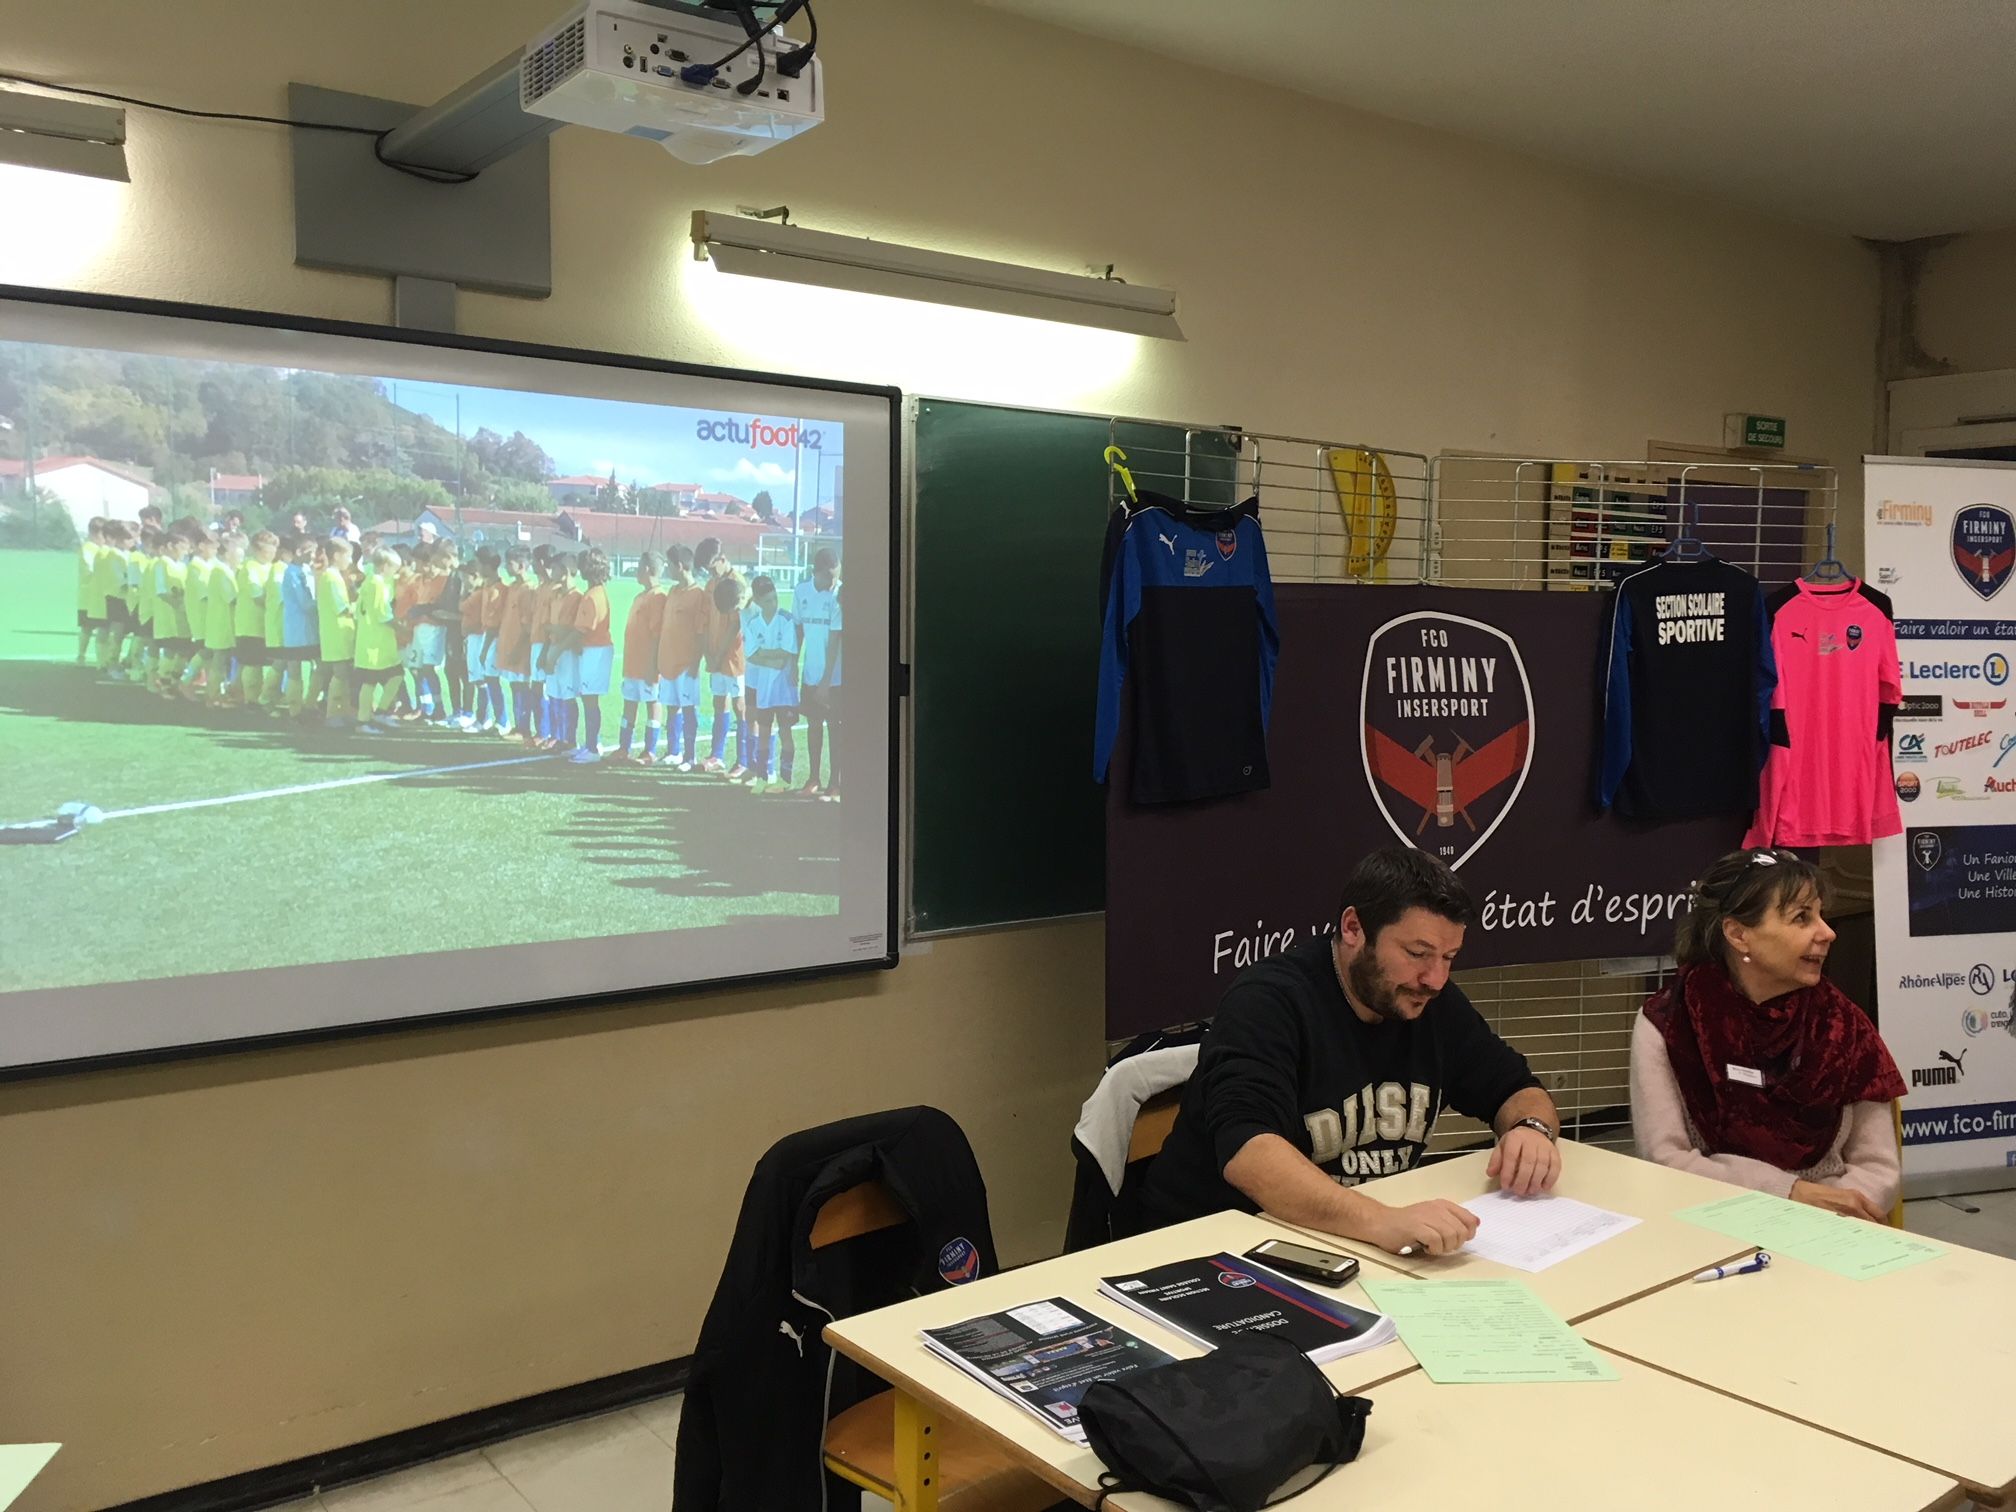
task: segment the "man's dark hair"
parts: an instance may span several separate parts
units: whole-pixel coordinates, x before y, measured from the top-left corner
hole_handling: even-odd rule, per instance
[[[1395,845],[1371,852],[1354,867],[1344,883],[1338,918],[1347,907],[1355,909],[1369,944],[1411,908],[1421,907],[1453,923],[1468,926],[1475,911],[1470,895],[1456,874],[1444,863],[1411,846]]]

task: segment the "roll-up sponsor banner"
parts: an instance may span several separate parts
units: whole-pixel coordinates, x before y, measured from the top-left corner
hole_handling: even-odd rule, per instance
[[[1918,1193],[2016,1185],[2016,1028],[2010,1009],[2016,986],[2016,718],[2010,657],[2016,656],[2016,467],[1953,460],[1870,458],[1865,460],[1866,558],[1872,584],[1891,596],[1902,667],[1904,703],[1893,737],[1893,762],[1905,832],[1874,847],[1875,916],[1883,1033],[1908,1085],[1903,1114],[1907,1190]]]

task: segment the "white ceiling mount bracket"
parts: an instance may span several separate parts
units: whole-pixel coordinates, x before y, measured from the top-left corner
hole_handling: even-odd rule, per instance
[[[548,141],[541,135],[520,144],[468,183],[433,183],[394,171],[377,160],[370,135],[296,129],[292,133],[295,262],[306,267],[444,282],[466,289],[544,299],[552,290]],[[294,83],[289,85],[289,111],[298,118],[376,129],[395,127],[415,115],[411,105]]]

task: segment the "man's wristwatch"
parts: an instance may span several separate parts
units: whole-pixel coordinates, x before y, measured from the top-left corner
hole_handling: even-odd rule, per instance
[[[1558,1131],[1548,1125],[1537,1117],[1528,1117],[1516,1121],[1505,1129],[1499,1136],[1500,1141],[1515,1129],[1530,1128],[1543,1134],[1552,1143],[1558,1141]]]

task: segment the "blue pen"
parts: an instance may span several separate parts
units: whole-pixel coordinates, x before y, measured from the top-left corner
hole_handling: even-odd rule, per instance
[[[1768,1253],[1760,1250],[1745,1264],[1738,1266],[1720,1266],[1701,1271],[1692,1278],[1694,1282],[1710,1282],[1730,1276],[1759,1272],[1769,1267],[1772,1259]]]

